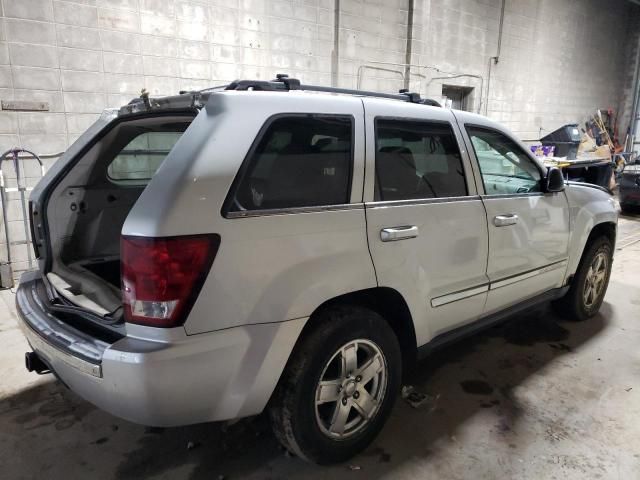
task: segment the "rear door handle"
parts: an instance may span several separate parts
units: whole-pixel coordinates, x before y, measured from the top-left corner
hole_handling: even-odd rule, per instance
[[[396,227],[385,228],[380,231],[380,235],[381,241],[385,242],[396,241],[406,239],[414,238],[418,236],[419,230],[417,226],[400,226]]]
[[[494,217],[494,226],[499,227],[513,225],[518,223],[519,217],[515,214],[505,214],[503,215],[498,215]]]

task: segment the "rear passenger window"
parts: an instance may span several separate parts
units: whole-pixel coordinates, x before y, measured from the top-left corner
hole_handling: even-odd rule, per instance
[[[449,124],[407,120],[387,119],[376,119],[376,178],[375,199],[380,201],[466,196],[467,192],[460,152],[452,129]]]
[[[352,154],[352,117],[346,116],[311,115],[291,115],[277,118],[269,123],[257,146],[250,155],[246,169],[239,182],[230,206],[229,211],[257,210],[332,205],[348,203],[350,198]]]

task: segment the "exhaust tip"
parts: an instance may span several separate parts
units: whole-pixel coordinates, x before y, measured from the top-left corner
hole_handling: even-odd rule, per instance
[[[43,374],[50,373],[51,371],[47,364],[34,352],[25,352],[25,365],[26,369],[30,372],[35,372],[39,374]]]

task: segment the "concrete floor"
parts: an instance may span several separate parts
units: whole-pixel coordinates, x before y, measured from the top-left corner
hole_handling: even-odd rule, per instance
[[[77,397],[50,376],[39,377],[24,370],[22,357],[28,346],[15,325],[12,295],[5,290],[0,297],[0,477],[4,479],[35,478],[160,478],[183,479],[288,478],[337,479],[406,478],[487,479],[506,478],[531,479],[640,478],[640,252],[640,218],[622,217],[611,284],[600,314],[585,323],[566,322],[554,316],[546,307],[481,334],[424,361],[410,379],[416,390],[430,395],[430,401],[415,409],[399,398],[388,425],[371,447],[348,464],[327,468],[312,466],[282,453],[262,417],[244,420],[226,428],[216,424],[170,429],[149,429],[114,418]]]

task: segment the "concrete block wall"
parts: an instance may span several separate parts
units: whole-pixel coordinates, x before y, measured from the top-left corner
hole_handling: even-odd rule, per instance
[[[422,24],[417,28],[412,63],[423,66],[432,66],[449,72],[482,76],[482,80],[470,77],[432,80],[434,76],[447,76],[429,68],[420,69],[429,78],[414,82],[426,87],[427,94],[437,99],[441,93],[443,84],[474,86],[474,107],[483,113],[505,124],[523,139],[536,139],[567,123],[584,122],[598,108],[619,109],[626,62],[626,48],[629,26],[629,14],[638,8],[625,1],[608,1],[605,8],[602,2],[591,0],[506,0],[500,58],[497,64],[490,59],[497,54],[499,25],[502,0],[429,0],[421,3],[423,7],[416,14]],[[482,106],[478,100],[482,88]]]
[[[442,97],[442,84],[472,87],[470,107],[504,123],[523,139],[533,139],[568,122],[581,122],[598,107],[618,108],[627,67],[626,56],[630,14],[639,8],[626,0],[587,0],[506,0],[501,55],[497,65],[489,59],[496,55],[502,0],[414,0],[411,19],[409,0],[0,0],[0,100],[40,100],[49,103],[49,112],[0,111],[0,150],[20,145],[44,155],[63,151],[96,119],[103,108],[123,105],[145,88],[153,95],[174,94],[180,90],[199,89],[241,78],[269,79],[281,71],[300,78],[305,82],[390,92],[403,88],[408,42],[411,46],[410,88],[437,99]],[[21,223],[20,208],[9,205],[11,229],[19,238]],[[15,268],[25,269],[24,248],[18,246]],[[0,262],[6,257],[6,243],[0,227]],[[35,171],[27,162],[30,185],[38,181]],[[413,30],[407,43],[410,22]]]
[[[171,95],[183,90],[199,89],[228,82],[237,78],[273,78],[276,73],[287,72],[312,83],[331,84],[334,23],[334,0],[203,0],[1,0],[0,25],[0,100],[33,100],[49,102],[49,112],[24,112],[0,111],[0,151],[19,145],[41,154],[62,152],[96,119],[104,108],[119,106],[128,102],[145,88],[153,95]],[[8,206],[11,241],[23,240],[21,208],[18,199],[12,196]],[[26,245],[12,246],[15,275],[27,268]],[[0,217],[0,263],[6,260],[6,241]],[[15,174],[9,174],[8,184],[15,187]],[[31,185],[38,181],[35,173],[26,180]]]
[[[397,92],[403,85],[404,64],[406,60],[408,13],[408,0],[365,1],[361,0],[340,0],[339,29],[339,40],[338,85],[347,88],[359,88],[372,91]]]
[[[623,85],[620,102],[618,122],[619,126],[619,138],[621,143],[625,142],[627,132],[630,136],[635,135],[638,142],[638,132],[632,132],[631,127],[633,103],[636,98],[636,94],[637,84],[636,75],[640,76],[640,34],[640,30],[636,27],[640,21],[640,9],[634,9],[629,18],[627,39],[625,53],[625,70],[622,77]],[[631,149],[636,152],[640,151],[640,143],[636,143]]]

